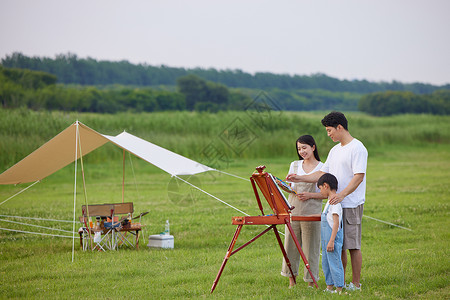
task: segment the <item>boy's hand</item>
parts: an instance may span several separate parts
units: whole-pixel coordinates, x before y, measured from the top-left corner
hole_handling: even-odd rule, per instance
[[[330,240],[328,243],[327,248],[327,252],[331,252],[334,251],[334,241]]]

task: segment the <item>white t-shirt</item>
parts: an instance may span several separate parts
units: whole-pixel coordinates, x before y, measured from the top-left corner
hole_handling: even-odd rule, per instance
[[[360,173],[366,174],[368,153],[367,150],[361,142],[354,138],[351,142],[342,147],[341,143],[334,146],[330,151],[326,161],[320,171],[333,174],[338,179],[338,187],[337,191],[338,193],[344,189],[349,183],[355,174]],[[356,189],[356,190],[343,199],[341,203],[343,208],[354,208],[364,203],[365,202],[366,184],[366,175],[363,180]]]
[[[298,166],[296,170],[294,166],[295,165],[295,161],[294,161],[290,164],[289,173],[287,174],[291,174],[294,173],[298,175],[306,175],[311,174],[317,171],[321,170],[321,169],[324,164],[320,160],[319,162],[315,168],[310,172],[305,172],[303,168],[303,164],[304,160],[298,160]],[[320,192],[320,188],[319,190],[316,184],[316,191],[317,193]],[[292,188],[293,187],[297,184],[293,182],[291,184]]]
[[[334,205],[330,205],[329,202],[328,200],[324,208],[323,213],[329,206],[327,216],[326,214],[327,221],[330,227],[333,228],[333,219],[332,215],[336,213],[339,217],[339,222],[341,225],[342,219],[342,207],[341,203],[336,204]]]

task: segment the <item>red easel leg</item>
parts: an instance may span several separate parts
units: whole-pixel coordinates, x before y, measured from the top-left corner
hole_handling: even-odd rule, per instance
[[[238,225],[233,238],[230,244],[227,252],[225,256],[221,266],[215,280],[214,281],[210,293],[213,293],[214,290],[217,285],[218,282],[225,266],[228,260],[231,255],[232,249],[233,249],[237,239],[239,235],[243,225]]]

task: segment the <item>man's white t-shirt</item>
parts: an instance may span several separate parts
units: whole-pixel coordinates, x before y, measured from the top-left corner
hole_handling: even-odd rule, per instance
[[[367,150],[361,142],[354,138],[351,142],[342,147],[341,143],[334,146],[330,151],[326,161],[320,171],[333,174],[338,179],[338,186],[337,193],[343,190],[349,183],[355,174],[360,173],[366,174],[368,153]],[[356,189],[356,190],[343,199],[341,203],[343,208],[354,208],[364,203],[365,202],[366,184],[366,175],[363,180]]]

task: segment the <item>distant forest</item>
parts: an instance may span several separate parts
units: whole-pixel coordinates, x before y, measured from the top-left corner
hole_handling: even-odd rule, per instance
[[[105,113],[112,113],[125,110],[133,111],[187,110],[210,111],[215,112],[221,110],[243,110],[262,90],[277,102],[280,109],[291,110],[333,110],[354,111],[359,110],[375,115],[383,115],[401,113],[424,113],[449,114],[448,102],[450,90],[450,84],[441,86],[419,83],[406,84],[398,82],[369,82],[365,80],[341,80],[322,74],[307,76],[264,73],[249,74],[239,70],[193,69],[176,68],[164,66],[136,65],[127,61],[113,62],[79,58],[74,54],[61,54],[53,58],[28,57],[20,53],[14,53],[1,59],[0,80],[0,98],[3,108],[23,106],[36,109],[87,111]]]
[[[2,59],[1,63],[5,67],[43,71],[57,76],[59,83],[87,85],[108,85],[113,84],[142,86],[175,85],[178,78],[190,74],[194,74],[205,80],[223,84],[231,88],[240,88],[261,89],[274,88],[291,90],[296,89],[307,89],[311,90],[318,89],[336,92],[352,92],[364,94],[373,92],[388,91],[410,91],[417,94],[431,93],[438,89],[450,89],[450,84],[443,86],[437,86],[420,83],[405,84],[395,81],[390,83],[384,82],[376,83],[365,80],[341,80],[322,74],[317,74],[309,76],[293,75],[282,75],[270,73],[257,73],[253,75],[239,70],[223,70],[195,68],[191,69],[169,67],[162,65],[157,67],[143,64],[134,65],[126,61],[115,62],[107,61],[98,61],[91,58],[83,59],[74,54],[61,54],[53,58],[28,57],[17,52]]]

